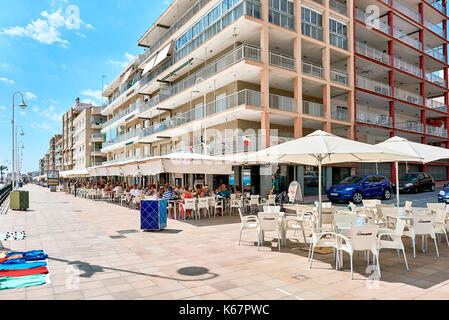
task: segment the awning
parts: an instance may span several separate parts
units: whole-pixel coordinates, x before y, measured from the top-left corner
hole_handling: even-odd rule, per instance
[[[133,74],[134,69],[132,68],[130,68],[126,73],[123,78],[121,82],[121,84],[123,84],[127,82],[131,76],[132,72]]]
[[[179,71],[188,65],[193,61],[193,58],[191,58],[186,62],[184,63],[180,66],[174,70],[169,74],[163,78],[162,77],[161,81],[165,81],[176,74]]]
[[[138,176],[139,174],[139,169],[137,164],[130,164],[128,165],[120,166],[120,168],[122,171],[124,176]]]
[[[122,171],[121,173],[120,167],[110,167],[106,168],[107,170],[107,176],[122,176]]]
[[[94,177],[98,175],[97,174],[96,168],[88,168],[88,169],[90,176]]]
[[[103,167],[104,168],[96,168],[96,176],[107,176],[107,169]]]
[[[162,156],[164,171],[168,173],[204,174],[230,175],[232,172],[232,163],[217,157],[194,153],[174,153],[164,156]]]
[[[139,169],[140,173],[144,176],[153,176],[161,173],[165,171],[164,170],[161,159],[154,159],[156,160],[151,160],[143,163],[139,163]]]
[[[155,64],[155,60],[156,62],[157,55],[156,55],[145,65],[142,75],[143,76],[147,73],[152,70]]]
[[[158,53],[157,58],[154,64],[154,67],[158,66],[160,63],[166,59],[170,50],[172,46],[172,44],[171,42],[166,46]]]

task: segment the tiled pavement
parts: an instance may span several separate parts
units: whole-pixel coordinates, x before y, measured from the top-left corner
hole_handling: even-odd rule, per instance
[[[257,238],[255,231],[246,231],[241,247],[237,245],[239,230],[239,218],[235,216],[183,222],[170,220],[167,231],[156,233],[139,231],[139,213],[113,204],[77,198],[63,193],[51,193],[46,189],[34,185],[25,187],[30,191],[31,204],[28,213],[12,212],[0,217],[1,232],[26,230],[28,239],[21,241],[2,242],[5,248],[16,250],[44,249],[49,255],[49,266],[51,274],[51,284],[29,288],[0,291],[0,299],[218,299],[431,299],[449,299],[449,248],[443,241],[440,246],[441,258],[437,261],[433,244],[429,240],[429,252],[425,254],[418,250],[417,260],[412,258],[409,241],[405,241],[411,272],[406,273],[404,265],[398,263],[396,252],[387,250],[381,253],[382,280],[378,282],[369,280],[362,254],[355,258],[355,279],[350,281],[349,262],[346,255],[344,271],[336,271],[332,259],[332,254],[315,256],[313,269],[308,268],[307,251],[301,250],[293,241],[279,253],[274,242],[270,249],[269,242],[258,252],[255,242]],[[80,271],[78,287],[72,283],[73,275],[71,266],[76,266]]]

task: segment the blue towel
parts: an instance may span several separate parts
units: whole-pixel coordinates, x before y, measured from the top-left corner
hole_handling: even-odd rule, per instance
[[[42,250],[32,250],[34,251],[22,252],[12,252],[7,254],[6,256],[8,257],[19,254],[23,255],[23,259],[24,259],[27,261],[35,261],[44,260],[48,258],[48,255]]]
[[[10,264],[19,264],[26,263],[26,260],[23,258],[19,258],[15,259],[11,259],[7,260],[2,263],[3,265]]]
[[[43,261],[44,262],[32,262],[28,263],[10,264],[0,264],[0,270],[12,270],[29,269],[47,266],[47,262]]]

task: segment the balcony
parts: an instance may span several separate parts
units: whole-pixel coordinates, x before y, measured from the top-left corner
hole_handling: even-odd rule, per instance
[[[436,24],[435,24],[426,18],[424,18],[424,25],[429,29],[441,37],[445,38],[444,37],[444,32],[443,28]]]
[[[367,124],[380,126],[388,128],[392,128],[393,124],[392,119],[390,116],[383,115],[374,113],[361,111],[357,111],[356,118],[357,116],[357,121],[363,123]]]
[[[397,129],[414,132],[417,133],[422,133],[424,132],[424,128],[423,124],[418,122],[412,121],[398,121],[397,123],[396,121],[395,128]]]
[[[395,98],[405,101],[415,104],[419,105],[423,105],[423,100],[422,96],[421,96],[405,90],[397,88],[396,87],[394,91],[395,95],[394,94]]]
[[[368,15],[363,11],[358,8],[356,8],[355,13],[355,18],[374,28],[379,30],[387,34],[390,34],[390,29],[388,23],[384,22],[377,18],[369,18],[372,17]]]
[[[403,71],[411,74],[421,78],[422,76],[422,69],[416,66],[409,63],[398,58],[394,57],[394,67]]]
[[[421,22],[421,14],[418,12],[409,7],[400,1],[398,0],[392,0],[392,6],[401,12],[405,15],[419,23]]]
[[[133,79],[134,80],[119,86],[119,91],[110,98],[108,99],[108,103],[103,105],[103,110],[105,109],[118,99],[135,87],[141,83],[140,75],[136,75]]]
[[[334,9],[333,10],[338,12],[344,15],[347,15],[347,9],[346,5],[342,3],[335,0],[329,0],[329,5],[330,9]]]
[[[332,119],[342,121],[348,121],[349,117],[348,116],[348,109],[338,108],[333,110],[331,114]]]
[[[377,49],[366,45],[362,43],[357,41],[356,44],[356,52],[360,54],[385,64],[391,65],[391,60],[390,55],[387,54]]]
[[[121,111],[116,115],[107,121],[103,124],[102,129],[103,132],[107,130],[107,128],[117,122],[120,122],[120,120],[125,120],[126,117],[134,113],[135,111],[139,110],[139,106],[140,106],[139,100],[136,101],[136,102],[132,104],[127,108]]]
[[[269,61],[270,65],[276,66],[285,69],[293,71],[295,71],[295,59],[292,57],[278,53],[270,52],[269,55]]]
[[[434,48],[428,47],[430,46],[425,46],[425,53],[444,63],[446,63],[446,58],[444,54],[442,52],[442,47]]]
[[[426,125],[426,133],[429,135],[445,138],[448,138],[448,130],[443,127],[437,127],[429,125]]]
[[[426,80],[427,80],[435,84],[443,87],[447,87],[447,85],[446,80],[432,73],[427,73],[426,76]]]
[[[184,25],[196,14],[210,2],[210,0],[199,0],[183,15],[178,19],[176,23],[172,26],[141,56],[141,63],[143,62],[152,54],[159,48],[178,30]]]
[[[322,26],[317,25],[307,22],[303,20],[302,23],[302,34],[309,37],[316,39],[316,40],[323,41],[323,30]]]
[[[349,85],[349,78],[347,74],[339,71],[331,70],[330,73],[330,81],[336,83],[341,84],[347,86]]]
[[[356,78],[356,87],[370,91],[384,95],[389,96],[391,96],[391,87],[383,83],[365,78],[361,76],[357,75]]]
[[[239,18],[246,14],[247,15],[260,19],[260,2],[253,0],[241,0],[237,3],[233,4],[233,8],[227,12],[211,25],[208,26],[204,29],[189,37],[190,39],[186,42],[180,43],[179,38],[176,42],[176,51],[174,55],[174,61],[176,62],[180,60],[207,41],[216,35]]]
[[[204,67],[192,75],[178,82],[169,88],[161,90],[159,96],[159,104],[171,97],[192,87],[196,84],[197,79],[203,79],[205,80],[211,77],[237,63],[245,59],[260,62],[261,60],[260,49],[258,48],[246,45],[242,45],[219,59]]]
[[[426,0],[426,2],[431,3],[431,5],[441,12],[441,13],[446,14],[446,13],[445,9],[443,5],[437,1],[430,0]]]
[[[347,36],[345,36],[332,32],[329,33],[330,39],[330,44],[345,50],[348,50],[348,40]]]
[[[141,130],[134,130],[121,135],[120,135],[115,138],[109,140],[105,142],[103,142],[102,149],[102,150],[109,147],[113,146],[113,145],[121,143],[132,139],[140,136],[141,132]]]
[[[91,140],[94,141],[103,141],[103,134],[99,132],[95,132],[91,134]]]
[[[309,115],[320,117],[324,117],[324,105],[322,104],[309,101],[303,101],[303,113]]]
[[[324,71],[323,67],[320,66],[309,62],[303,61],[302,62],[302,73],[307,75],[322,79],[324,78]]]
[[[439,101],[430,99],[426,99],[426,107],[431,109],[443,112],[447,112],[448,110],[447,105]]]
[[[293,98],[278,95],[272,94],[270,94],[270,108],[285,111],[292,112],[296,112],[296,100]]]
[[[420,50],[422,50],[422,43],[418,40],[407,35],[397,28],[395,27],[393,27],[393,36],[399,40],[411,46]]]
[[[260,92],[249,90],[243,90],[221,99],[216,100],[207,104],[205,108],[201,106],[156,124],[142,130],[142,137],[146,137],[169,129],[172,129],[191,122],[204,119],[204,113],[206,110],[206,117],[208,117],[227,110],[243,105],[261,106],[261,96]]]

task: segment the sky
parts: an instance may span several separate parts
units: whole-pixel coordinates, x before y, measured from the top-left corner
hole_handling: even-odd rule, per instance
[[[5,165],[7,160],[11,169],[12,139],[11,134],[12,96],[15,91],[20,91],[25,95],[26,109],[22,110],[18,106],[21,101],[20,95],[16,95],[15,124],[23,127],[25,135],[18,140],[24,144],[22,173],[39,170],[39,161],[49,149],[49,141],[52,136],[62,132],[61,116],[74,104],[77,97],[83,102],[101,105],[102,75],[106,76],[104,86],[111,82],[136,55],[143,53],[144,49],[137,46],[137,41],[151,25],[163,12],[171,2],[166,0],[15,0],[0,0],[0,165]]]

